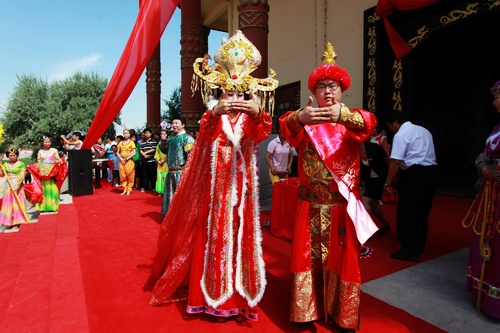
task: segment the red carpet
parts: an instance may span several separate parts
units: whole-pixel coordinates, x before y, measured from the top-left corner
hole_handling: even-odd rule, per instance
[[[436,196],[429,220],[429,234],[427,243],[424,254],[421,258],[420,262],[429,260],[458,250],[468,246],[471,236],[470,229],[465,229],[460,225],[473,199],[445,196]],[[389,259],[390,253],[399,251],[399,244],[396,234],[396,224],[395,220],[396,212],[396,204],[390,204],[381,207],[386,218],[389,222],[391,226],[391,231],[390,235],[374,235],[365,245],[371,248],[375,252],[371,257],[360,261],[363,282],[382,277],[400,270],[416,265],[417,263]]]
[[[0,332],[197,332],[208,331],[231,332],[246,330],[258,332],[332,332],[332,326],[321,322],[299,325],[288,322],[288,292],[290,241],[276,238],[265,228],[263,243],[268,283],[264,297],[259,306],[259,321],[238,323],[233,320],[221,324],[209,316],[185,316],[185,304],[174,304],[162,307],[153,307],[148,305],[150,295],[141,290],[148,275],[148,269],[139,267],[150,264],[155,251],[160,215],[161,198],[148,193],[133,192],[131,196],[119,196],[119,189],[97,189],[93,195],[73,198],[74,205],[61,205],[58,215],[41,215],[37,224],[23,225],[19,233],[0,234],[0,304]],[[469,233],[461,228],[460,222],[471,200],[448,197],[437,197],[433,208],[428,246],[422,260],[427,260],[467,246]],[[362,294],[360,332],[443,332],[442,330],[366,294]],[[394,206],[382,206],[392,226],[390,235],[373,237],[367,244],[375,250],[372,257],[361,260],[362,277],[365,282],[408,267],[414,264],[391,260],[387,253],[398,250],[395,233]],[[269,212],[262,212],[262,221],[269,220]]]
[[[77,245],[78,241],[78,219],[76,208],[72,205],[62,205],[59,214],[41,215],[38,223],[23,225],[18,233],[0,234],[0,279],[2,283],[0,289],[0,332],[88,332],[87,312],[85,304]]]

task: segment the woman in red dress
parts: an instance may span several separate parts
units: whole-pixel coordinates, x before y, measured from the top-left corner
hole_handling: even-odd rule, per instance
[[[268,137],[271,131],[272,119],[262,108],[278,83],[272,76],[263,80],[254,79],[249,75],[260,64],[261,55],[239,30],[235,35],[221,46],[214,57],[216,65],[213,69],[207,63],[209,56],[197,59],[194,65],[195,73],[198,77],[193,86],[202,86],[203,97],[209,109],[201,119],[199,135],[189,156],[177,189],[161,227],[158,247],[153,266],[153,271],[144,289],[152,290],[151,304],[156,305],[188,298],[187,313],[207,313],[223,319],[233,316],[257,320],[255,307],[263,295],[266,283],[261,244],[262,239],[259,217],[259,203],[257,165],[257,151],[259,142]],[[218,101],[207,96],[217,88],[223,91]],[[256,96],[256,92],[261,96],[261,101]]]

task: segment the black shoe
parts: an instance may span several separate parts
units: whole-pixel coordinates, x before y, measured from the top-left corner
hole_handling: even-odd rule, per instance
[[[381,235],[390,234],[390,225],[386,225],[388,226],[382,226],[377,232],[378,235]]]
[[[411,261],[415,262],[419,260],[419,256],[417,255],[410,255],[400,252],[394,252],[389,255],[394,259],[407,261]]]

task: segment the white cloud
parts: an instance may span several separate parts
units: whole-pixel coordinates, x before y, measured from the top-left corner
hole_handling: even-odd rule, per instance
[[[65,62],[60,63],[55,66],[56,68],[53,72],[49,74],[49,81],[57,80],[61,80],[73,75],[77,71],[84,72],[91,69],[100,63],[101,55],[96,53],[92,53],[88,55],[81,58]]]

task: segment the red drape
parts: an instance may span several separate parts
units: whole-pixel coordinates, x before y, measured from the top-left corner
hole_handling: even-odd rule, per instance
[[[65,156],[62,156],[61,160],[57,162],[51,170],[49,174],[45,175],[41,174],[38,163],[34,163],[27,166],[27,170],[29,171],[32,176],[32,183],[26,183],[24,187],[26,194],[29,198],[31,203],[38,203],[42,202],[43,198],[43,190],[41,180],[46,180],[54,178],[59,192],[68,173],[68,169]]]
[[[136,85],[152,54],[159,42],[164,30],[171,18],[179,0],[141,0],[139,11],[134,27],[119,61],[98,108],[94,119],[91,124],[81,149],[90,149],[97,140],[106,130],[115,119]]]
[[[384,22],[391,46],[395,54],[396,59],[399,60],[405,56],[411,51],[410,47],[394,29],[388,21],[387,17],[392,14],[395,8],[399,10],[410,10],[423,8],[440,2],[440,0],[379,0],[376,7],[376,14],[383,18]]]

